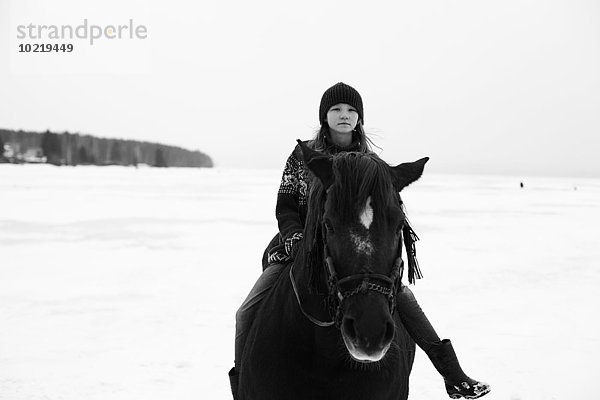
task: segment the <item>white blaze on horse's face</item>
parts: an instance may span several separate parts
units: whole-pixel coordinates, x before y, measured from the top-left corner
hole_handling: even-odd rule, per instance
[[[360,234],[353,232],[350,235],[354,248],[358,254],[362,254],[367,256],[371,255],[374,249],[370,239],[369,229],[373,221],[373,211],[371,203],[371,197],[368,197],[365,205],[359,217],[360,222],[366,229],[366,233]]]
[[[373,211],[371,202],[371,198],[370,195],[367,199],[366,203],[360,216],[360,220],[363,226],[364,226],[368,231],[373,221]]]

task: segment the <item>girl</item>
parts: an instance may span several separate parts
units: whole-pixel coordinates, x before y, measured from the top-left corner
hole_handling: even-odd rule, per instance
[[[236,314],[235,367],[229,372],[234,398],[237,398],[237,373],[245,339],[259,304],[273,284],[286,264],[294,259],[300,247],[307,211],[308,183],[299,146],[296,147],[286,162],[278,194],[276,209],[279,232],[267,249],[263,258],[263,266],[265,270]],[[397,308],[401,321],[417,345],[425,352],[444,379],[446,390],[449,396],[454,399],[462,398],[475,399],[485,395],[491,390],[489,385],[470,378],[462,371],[451,343],[448,339],[441,340],[426,317],[409,288],[403,285],[398,294]],[[333,154],[346,151],[371,152],[371,143],[363,129],[364,120],[362,98],[354,88],[340,82],[326,90],[321,99],[319,110],[320,129],[313,140],[308,143],[313,149]]]

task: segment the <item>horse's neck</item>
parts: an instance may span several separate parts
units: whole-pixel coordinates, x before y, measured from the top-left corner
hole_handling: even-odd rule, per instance
[[[297,288],[298,290],[303,296],[308,297],[314,295],[310,289],[311,282],[311,278],[310,269],[306,262],[306,254],[299,252],[298,257],[294,260],[293,271]]]
[[[311,281],[309,268],[305,263],[301,256],[300,258],[296,259],[292,271],[298,298],[304,311],[320,321],[327,322],[331,320],[329,313],[326,306],[327,295],[323,293],[320,294],[310,289]]]

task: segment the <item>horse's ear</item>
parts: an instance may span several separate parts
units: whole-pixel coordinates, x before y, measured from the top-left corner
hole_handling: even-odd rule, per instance
[[[399,192],[407,186],[420,178],[423,172],[425,164],[429,159],[429,157],[425,157],[414,162],[404,163],[398,165],[390,168],[392,173],[395,189]]]
[[[332,157],[324,153],[310,149],[305,143],[298,139],[297,141],[302,151],[304,161],[308,169],[321,181],[325,188],[329,187],[333,182],[334,178],[333,169],[333,162]]]

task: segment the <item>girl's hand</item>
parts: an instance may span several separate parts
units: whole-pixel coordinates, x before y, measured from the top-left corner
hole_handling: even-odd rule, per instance
[[[295,259],[296,255],[300,248],[303,239],[303,235],[301,232],[297,232],[290,237],[285,240],[284,244],[286,253],[293,259]]]

